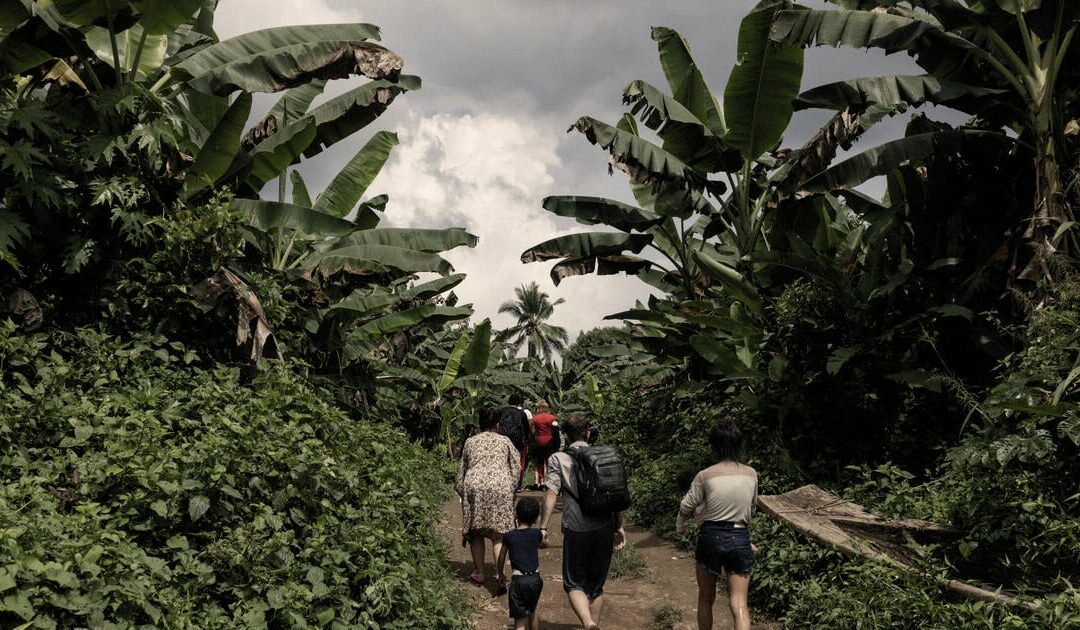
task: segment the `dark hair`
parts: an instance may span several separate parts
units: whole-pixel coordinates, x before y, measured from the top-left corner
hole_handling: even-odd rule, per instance
[[[737,461],[742,445],[742,438],[740,430],[733,420],[723,420],[710,432],[709,439],[713,452],[720,461],[728,460]]]
[[[498,424],[499,416],[497,411],[493,408],[489,407],[484,407],[479,413],[479,426],[481,430],[489,430]]]
[[[580,441],[585,439],[588,433],[590,426],[589,420],[585,417],[579,414],[574,414],[562,424],[562,429],[570,442]]]
[[[512,406],[519,406],[523,405],[524,401],[524,396],[519,392],[515,392],[510,394],[508,402]]]
[[[515,507],[515,515],[519,524],[532,525],[538,521],[540,513],[540,504],[535,498],[529,497],[524,497],[518,501]]]

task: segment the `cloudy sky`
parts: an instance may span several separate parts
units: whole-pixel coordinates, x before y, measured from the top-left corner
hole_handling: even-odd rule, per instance
[[[551,320],[575,334],[601,324],[603,316],[628,308],[647,295],[643,282],[623,276],[578,276],[555,287],[548,276],[552,263],[520,264],[520,252],[544,240],[583,229],[571,219],[557,218],[540,208],[542,197],[553,194],[586,194],[633,201],[622,173],[608,176],[605,153],[566,129],[582,114],[613,122],[622,114],[621,91],[634,78],[666,87],[649,27],[672,26],[687,39],[714,92],[721,93],[734,60],[738,23],[756,0],[454,0],[220,0],[216,24],[222,38],[270,26],[361,21],[381,26],[384,45],[405,57],[407,73],[421,75],[424,89],[400,97],[376,124],[301,166],[311,190],[317,191],[376,129],[396,130],[402,142],[368,194],[390,194],[384,225],[420,227],[463,226],[481,238],[476,249],[459,249],[445,256],[469,278],[455,290],[463,303],[472,302],[478,319],[491,316],[497,328],[511,324],[509,317],[495,314],[500,303],[513,297],[514,287],[536,280],[551,297],[565,299]],[[919,70],[906,56],[818,48],[808,52],[803,88],[839,79]],[[829,114],[797,113],[784,144],[797,145],[809,138]],[[905,121],[896,119],[875,127],[861,145],[861,149],[899,134]],[[356,83],[331,87],[333,95]]]

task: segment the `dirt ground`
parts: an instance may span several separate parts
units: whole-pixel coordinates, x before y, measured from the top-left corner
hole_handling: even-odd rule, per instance
[[[696,628],[696,597],[695,564],[692,555],[663,542],[652,533],[629,524],[626,528],[628,543],[636,548],[647,564],[647,575],[643,577],[609,580],[605,587],[605,607],[599,623],[604,630],[649,630],[659,609],[666,606],[676,608],[681,614],[681,621],[672,627],[677,630],[690,630]],[[451,544],[450,563],[467,596],[475,628],[479,630],[499,630],[513,627],[508,615],[506,595],[496,596],[496,584],[491,577],[484,586],[473,585],[469,580],[472,564],[468,548],[461,547],[461,517],[460,504],[455,496],[444,505],[444,517],[440,525]],[[580,625],[569,606],[561,581],[561,504],[549,524],[549,547],[541,550],[540,567],[545,586],[541,599],[541,628],[545,630],[577,630]],[[726,588],[718,592],[713,627],[719,630],[733,627],[726,605]],[[778,625],[754,621],[753,628],[775,630]],[[486,573],[491,573],[491,551],[488,545]],[[540,492],[524,492],[522,496],[542,497]]]

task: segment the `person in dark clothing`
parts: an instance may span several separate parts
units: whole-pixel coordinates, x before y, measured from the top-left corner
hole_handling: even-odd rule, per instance
[[[547,526],[555,509],[558,495],[563,497],[562,533],[563,537],[563,586],[573,610],[586,630],[596,630],[603,605],[603,589],[610,567],[613,552],[623,547],[625,543],[622,512],[601,516],[586,515],[577,501],[578,491],[574,470],[575,463],[569,452],[558,452],[549,457],[543,510],[540,522],[540,530],[547,539]],[[586,440],[590,424],[583,416],[573,416],[562,426],[569,449],[588,447]]]
[[[502,551],[497,566],[504,567],[505,559],[509,554],[512,576],[508,592],[509,615],[514,619],[515,630],[539,630],[540,624],[538,607],[539,599],[543,589],[543,581],[539,572],[539,548],[542,537],[541,531],[534,526],[540,515],[540,507],[539,502],[530,497],[520,499],[515,507],[516,529],[504,534]],[[505,582],[505,576],[499,575],[500,584]]]
[[[500,411],[499,422],[499,428],[501,433],[510,439],[518,451],[521,469],[519,475],[515,491],[521,490],[524,474],[524,469],[527,465],[527,457],[530,428],[531,412],[524,408],[524,396],[518,392],[514,392],[509,397],[509,406]]]

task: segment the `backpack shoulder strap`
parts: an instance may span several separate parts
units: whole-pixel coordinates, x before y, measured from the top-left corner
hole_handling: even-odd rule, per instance
[[[568,448],[563,452],[569,457],[571,464],[571,472],[574,479],[574,484],[577,485],[577,466],[579,465],[578,454],[584,449],[589,447],[579,447]],[[572,491],[564,479],[562,489],[577,502],[580,503],[580,500],[576,492]]]

